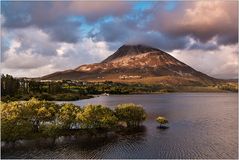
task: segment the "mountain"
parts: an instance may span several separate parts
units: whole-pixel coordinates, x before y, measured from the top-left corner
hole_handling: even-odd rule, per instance
[[[148,46],[142,45],[123,45],[113,54],[101,62],[99,63],[84,65],[82,65],[74,69],[55,73],[41,77],[41,79],[57,80],[62,79],[68,79],[94,81],[105,81],[130,82],[155,83],[163,83],[183,85],[204,85],[213,84],[220,80],[218,80],[203,73],[199,72],[187,65],[165,52],[159,49]]]

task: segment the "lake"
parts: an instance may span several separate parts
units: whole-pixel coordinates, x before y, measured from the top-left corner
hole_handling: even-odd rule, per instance
[[[95,139],[90,139],[84,142],[79,140],[75,137],[62,137],[58,139],[55,145],[51,146],[40,147],[44,140],[25,146],[23,144],[13,149],[2,149],[2,158],[62,158],[60,159],[75,158],[140,158],[198,158],[202,159],[206,158],[210,159],[215,158],[238,158],[238,145],[237,141],[238,135],[238,93],[171,93],[169,94],[126,95],[118,95],[102,96],[90,99],[75,101],[73,103],[81,106],[89,103],[96,104],[103,104],[113,108],[118,104],[132,102],[143,106],[147,113],[147,120],[143,123],[144,129],[138,132],[126,134],[121,134],[107,138]],[[159,115],[165,116],[169,120],[170,128],[163,130],[157,128],[158,124],[154,119]]]

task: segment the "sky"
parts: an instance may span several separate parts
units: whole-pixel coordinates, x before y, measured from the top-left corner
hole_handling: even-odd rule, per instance
[[[98,2],[90,1],[86,2],[82,1],[45,1],[39,2],[30,1],[26,2],[14,1],[1,1],[1,72],[5,74],[10,74],[17,77],[36,77],[68,69],[74,69],[80,65],[99,62],[111,55],[121,46],[125,44],[143,44],[158,48],[165,51],[183,62],[200,71],[217,78],[237,78],[238,70],[238,1],[151,1],[118,1]]]

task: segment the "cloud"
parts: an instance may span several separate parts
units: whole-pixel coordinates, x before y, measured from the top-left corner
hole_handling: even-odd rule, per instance
[[[93,1],[52,1],[54,2],[46,1],[42,2],[38,1],[34,2],[29,2],[12,1],[8,2],[2,2],[3,15],[7,17],[7,20],[5,26],[14,28],[23,27],[34,24],[38,26],[44,26],[52,23],[68,16],[83,16],[87,18],[85,19],[92,20],[96,20],[102,17],[110,15],[113,16],[119,16],[124,14],[128,12],[132,7],[132,3],[126,2],[113,1],[103,2],[97,3]]]
[[[237,25],[238,21],[237,12],[238,14],[237,5],[238,2],[234,1],[195,1],[193,2],[183,2],[176,7],[173,11],[167,12],[163,11],[163,9],[159,9],[161,4],[155,5],[154,11],[155,19],[153,19],[151,23],[151,27],[155,30],[162,32],[174,37],[183,36],[190,36],[201,41],[202,42],[206,42],[210,40],[217,35],[219,44],[236,44],[238,39],[237,34]]]
[[[32,49],[29,48],[23,51],[24,52],[19,52],[19,48],[21,47],[21,43],[18,41],[14,40],[11,42],[11,46],[4,54],[3,67],[15,69],[20,68],[24,69],[33,68],[33,67],[36,68],[40,67],[46,64],[47,64],[47,59],[43,59],[45,58],[38,54],[34,54]]]
[[[234,44],[238,42],[237,31],[237,2],[228,2],[215,1],[211,2],[200,1],[198,2],[182,2],[180,3],[176,2],[172,3],[162,2],[155,2],[152,8],[144,10],[139,13],[137,11],[133,11],[127,14],[127,16],[122,17],[118,17],[108,21],[100,23],[98,28],[98,32],[88,35],[98,40],[103,40],[108,42],[136,44],[138,43],[150,45],[168,51],[176,49],[192,49],[213,50],[218,49],[219,45]],[[211,10],[215,10],[215,13],[211,14]]]
[[[155,45],[161,43],[157,40],[162,40],[163,36],[163,35],[157,32],[152,32],[147,30],[147,28],[144,28],[144,24],[146,24],[149,18],[145,18],[144,14],[135,15],[137,14],[134,12],[130,14],[124,17],[118,18],[112,18],[110,17],[107,19],[98,24],[98,26],[89,32],[88,36],[94,39],[95,41],[102,40],[107,42],[114,46],[116,45],[117,46],[115,49],[119,48],[121,45],[126,44],[135,44],[139,43],[144,44],[148,44],[152,46],[155,46],[160,47],[157,45]],[[168,49],[168,46],[164,47]]]
[[[5,39],[5,46],[9,46],[2,51],[2,61],[1,63],[2,73],[14,74],[12,75],[17,76],[24,76],[33,77],[46,75],[56,71],[70,69],[78,67],[80,65],[94,62],[98,62],[112,54],[106,42],[102,41],[95,42],[89,38],[85,38],[75,44],[62,42],[57,42],[51,41],[48,34],[37,28],[31,27],[25,28],[11,30],[6,32],[4,37]]]
[[[169,53],[173,56],[192,67],[199,71],[200,71],[214,77],[219,78],[226,78],[224,79],[233,78],[237,78],[238,76],[238,52],[237,54],[238,49],[238,45],[228,45],[224,46],[220,46],[218,50],[202,51],[198,49],[193,49],[175,50]]]
[[[70,2],[67,9],[77,15],[81,15],[85,16],[88,20],[93,21],[97,20],[98,19],[107,15],[116,16],[120,16],[125,14],[130,11],[132,7],[132,3],[131,3],[124,1],[107,1],[98,3],[93,1],[89,2],[91,1],[86,2],[86,1],[74,1]],[[95,4],[96,3],[98,4]]]
[[[56,68],[51,64],[47,65],[46,65],[36,68],[38,69],[34,68],[24,69],[20,68],[16,69],[10,68],[2,68],[1,72],[4,74],[9,74],[14,76],[15,77],[23,77],[34,78],[42,76],[48,74],[56,72]],[[58,69],[57,71],[59,71]]]
[[[132,6],[131,3],[125,2],[101,2],[96,5],[95,2],[72,1],[58,2],[60,1],[50,2],[24,2],[14,1],[10,2],[2,2],[2,13],[5,18],[4,27],[9,28],[23,28],[31,26],[35,26],[42,29],[50,34],[52,39],[56,41],[63,42],[75,43],[82,37],[78,31],[84,19],[91,22],[96,21],[102,17],[107,15],[118,16],[124,14],[131,9]],[[71,21],[67,19],[72,16],[79,17],[79,21]]]
[[[98,26],[97,31],[93,30],[88,35],[93,38],[95,41],[100,40],[113,43],[113,45],[120,44],[115,49],[119,48],[123,44],[143,44],[155,47],[164,50],[169,51],[177,49],[181,49],[188,48],[195,49],[210,50],[217,49],[218,45],[217,40],[217,36],[208,41],[204,43],[193,37],[189,36],[180,36],[174,37],[169,35],[162,32],[154,31],[146,27],[140,27],[138,21],[142,18],[140,16],[136,18],[117,18],[109,20],[110,21],[103,22]],[[150,16],[139,23],[143,24],[148,22],[150,17]]]
[[[211,75],[218,77],[235,77],[235,46],[238,42],[238,28],[237,1],[198,1],[176,2],[172,1],[168,2],[130,2],[110,1],[97,3],[92,1],[88,2],[78,1],[53,1],[35,2],[3,1],[1,8],[2,12],[1,17],[1,24],[2,28],[1,37],[1,50],[3,71],[20,75],[37,76],[47,74],[56,71],[74,68],[81,64],[98,62],[102,60],[119,48],[122,44],[144,44],[158,48],[174,54],[183,61],[187,62],[191,65]],[[205,65],[200,67],[199,62]]]
[[[64,20],[56,22],[50,26],[46,27],[43,28],[44,31],[48,33],[53,41],[60,42],[77,43],[82,37],[81,38],[80,28],[81,24],[79,23],[66,22]]]
[[[237,30],[237,24],[238,20],[237,13],[237,1],[214,1],[174,2],[156,2],[146,3],[110,1],[108,2],[101,2],[95,6],[95,2],[87,2],[79,1],[63,2],[55,1],[53,2],[3,2],[2,9],[2,13],[5,18],[4,27],[9,28],[22,28],[31,26],[35,26],[47,32],[53,40],[59,42],[76,43],[83,38],[85,38],[82,32],[81,27],[86,24],[99,28],[98,38],[102,40],[103,39],[109,42],[114,41],[120,41],[125,44],[129,39],[132,41],[130,37],[132,31],[145,32],[156,32],[166,39],[175,42],[175,38],[179,40],[176,45],[178,48],[187,46],[181,42],[186,37],[190,36],[201,43],[198,47],[202,46],[204,49],[213,47],[206,47],[202,45],[215,37],[217,37],[217,44],[234,44],[238,41]],[[102,22],[106,16],[111,16],[114,21]],[[138,6],[144,9],[137,9]],[[167,45],[165,48],[170,49]],[[74,20],[70,19],[74,16]],[[148,33],[145,37],[149,37]],[[151,39],[155,39],[154,35]],[[179,47],[179,44],[183,44]]]
[[[134,35],[136,36],[130,36],[128,40],[125,42],[128,44],[144,44],[161,49],[162,50],[169,51],[175,49],[181,49],[185,48],[187,43],[188,43],[188,38],[186,37],[177,37],[173,39],[165,35],[158,32],[150,31],[146,32],[136,32]]]
[[[5,29],[5,34],[2,38],[3,51],[8,50],[6,49],[11,49],[12,44],[10,44],[12,40],[20,43],[19,47],[17,49],[16,53],[19,52],[25,51],[27,49],[31,49],[31,52],[35,54],[43,55],[48,56],[52,55],[56,55],[56,53],[55,49],[58,45],[57,43],[51,42],[51,38],[50,37],[47,33],[40,29],[33,27],[28,27],[30,28],[10,29],[12,30]],[[3,56],[5,53],[6,52],[3,52]]]
[[[120,41],[120,42],[124,41],[128,38],[129,34],[133,34],[129,32],[132,30],[130,25],[129,24],[127,20],[119,19],[120,18],[115,18],[115,19],[108,21],[100,23],[97,31],[93,30],[88,35],[97,40],[104,40],[108,42],[115,42]]]

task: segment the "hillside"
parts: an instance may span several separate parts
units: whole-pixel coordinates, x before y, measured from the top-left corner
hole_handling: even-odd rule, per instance
[[[113,54],[101,62],[99,63],[84,65],[82,65],[74,69],[55,73],[48,75],[42,77],[41,79],[57,80],[62,79],[80,80],[93,81],[104,81],[127,82],[155,83],[177,84],[180,85],[210,85],[219,82],[219,80],[209,76],[194,69],[180,61],[175,58],[167,53],[161,50],[147,46],[143,45],[123,45]]]

